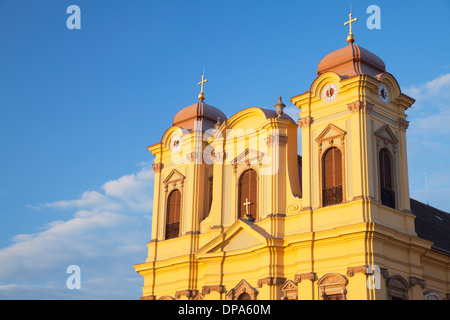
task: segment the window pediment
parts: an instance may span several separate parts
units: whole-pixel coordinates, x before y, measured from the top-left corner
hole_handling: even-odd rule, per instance
[[[346,133],[345,131],[336,126],[332,124],[329,124],[316,139],[317,142],[328,141],[326,140],[331,140],[334,138],[339,138],[343,139]]]
[[[185,178],[181,173],[174,169],[170,173],[165,179],[163,182],[163,183],[166,187],[170,185],[176,186],[183,187],[184,182]]]
[[[233,165],[233,167],[235,167],[239,164],[261,164],[264,153],[258,151],[250,148],[247,148],[229,163]]]
[[[323,151],[330,147],[334,146],[344,148],[345,142],[345,138],[346,132],[333,124],[329,124],[321,133],[316,139],[319,147],[319,155]]]
[[[283,300],[297,300],[298,298],[298,287],[296,283],[295,285],[295,282],[291,280],[288,280],[283,286],[281,289],[281,290],[283,294]]]
[[[253,287],[245,280],[243,278],[238,284],[227,293],[226,298],[228,300],[256,300],[257,296],[259,292]],[[249,299],[241,298],[244,295],[248,295]]]
[[[398,142],[398,140],[393,132],[388,125],[385,125],[383,126],[375,132],[375,136],[380,139],[381,139],[386,142],[388,142],[392,144],[397,144]]]

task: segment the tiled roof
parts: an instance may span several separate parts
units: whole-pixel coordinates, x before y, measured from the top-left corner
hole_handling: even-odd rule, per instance
[[[416,216],[415,223],[415,229],[418,236],[419,237],[433,242],[432,247],[445,250],[450,252],[450,214],[413,199],[410,199],[412,213]]]

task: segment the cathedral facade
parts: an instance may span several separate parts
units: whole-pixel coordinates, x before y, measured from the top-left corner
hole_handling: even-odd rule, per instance
[[[348,45],[325,56],[319,63],[316,77],[307,91],[290,99],[299,110],[301,119],[297,123],[282,110],[285,106],[280,97],[273,109],[247,108],[228,118],[222,111],[205,103],[202,78],[202,88],[198,102],[179,111],[160,141],[147,149],[155,156],[155,178],[152,229],[146,262],[133,266],[144,279],[142,299],[291,300],[329,300],[450,299],[450,250],[448,214],[424,207],[409,198],[406,134],[408,126],[405,111],[414,103],[413,99],[402,93],[399,84],[379,57],[354,43],[354,37],[349,35]],[[444,222],[431,230],[427,220],[439,214]],[[301,129],[301,157],[297,148],[297,131]]]

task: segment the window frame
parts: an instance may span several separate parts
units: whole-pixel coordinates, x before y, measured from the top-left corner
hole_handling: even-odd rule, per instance
[[[170,240],[166,238],[167,216],[168,201],[169,195],[175,190],[179,190],[181,194],[180,197],[180,212],[179,233],[178,238],[183,234],[183,218],[184,198],[184,194],[185,176],[181,174],[178,170],[174,169],[167,175],[163,182],[164,196],[164,206],[160,206],[159,209],[158,219],[159,223],[158,230],[158,239],[163,240]]]
[[[378,178],[379,182],[380,202],[384,205],[391,208],[396,209],[397,207],[397,196],[395,187],[394,166],[394,159],[391,153],[387,147],[383,147],[378,150]],[[382,162],[381,156],[383,151],[389,161],[390,171],[389,173],[390,177],[390,185],[391,189],[387,188],[387,187],[382,185],[382,180],[386,180],[386,171],[384,167],[381,162]],[[383,204],[383,192],[382,188],[385,188],[393,193],[393,206],[391,206],[385,202]],[[381,174],[384,173],[384,176]]]
[[[321,207],[331,206],[333,205],[342,204],[344,201],[344,177],[343,170],[344,172],[343,159],[343,155],[341,149],[336,146],[332,145],[323,152],[321,156],[321,178],[320,176],[321,182]],[[333,188],[341,186],[341,200],[339,203],[335,203],[324,205],[324,190]],[[333,152],[332,159],[332,164],[333,168],[331,170],[332,174],[333,186],[325,189],[326,180],[325,182],[326,176],[325,158],[329,152]],[[333,150],[339,151],[340,159],[340,163],[341,161],[340,167],[341,183],[337,185],[335,183],[336,170],[335,166],[336,162],[335,157],[335,153]]]
[[[328,149],[334,147],[338,148],[341,153],[341,160],[342,188],[342,200],[340,204],[347,203],[347,185],[346,181],[347,177],[346,170],[346,157],[345,148],[346,132],[340,128],[330,123],[326,127],[315,140],[316,140],[318,150],[316,162],[318,167],[318,194],[319,208],[328,207],[323,205],[323,167],[322,163],[324,154],[326,153]]]
[[[399,203],[400,193],[399,193],[397,172],[398,152],[397,152],[399,140],[396,137],[392,129],[387,125],[383,125],[374,133],[376,142],[376,151],[375,158],[376,174],[375,178],[377,187],[377,195],[376,197],[380,204],[382,204],[381,185],[381,177],[380,158],[380,150],[385,149],[387,152],[391,162],[391,174],[392,190],[394,193],[394,207],[385,206],[392,209],[400,209]]]
[[[241,198],[241,180],[243,176],[246,172],[253,171],[254,171],[256,177],[255,178],[255,186],[256,188],[255,193],[256,197],[255,201],[256,207],[255,211],[254,216],[251,217],[256,221],[259,217],[258,213],[259,211],[259,177],[257,169],[252,166],[248,166],[244,169],[243,169],[237,177],[237,182],[236,207],[237,219],[245,219],[247,218],[245,212],[241,212],[241,202],[246,201],[246,200]]]
[[[318,287],[319,300],[347,300],[347,291],[348,279],[344,276],[338,273],[327,273],[319,279],[317,283]],[[335,298],[340,297],[343,299],[329,299],[326,297],[333,297]]]
[[[182,210],[182,193],[180,189],[175,188],[168,192],[168,193],[166,197],[166,201],[164,225],[164,240],[168,240],[180,237],[181,233]],[[168,238],[167,235],[167,226],[169,225],[168,221],[169,217],[169,209],[170,201],[169,203],[170,197],[176,192],[180,193],[179,194],[179,208],[178,235],[173,237]]]

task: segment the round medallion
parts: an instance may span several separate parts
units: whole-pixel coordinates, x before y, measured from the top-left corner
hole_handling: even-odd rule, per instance
[[[338,93],[338,89],[337,85],[333,84],[329,84],[323,89],[322,94],[322,99],[327,102],[332,101],[335,99]]]
[[[378,95],[379,95],[380,100],[384,103],[388,103],[389,101],[389,93],[386,87],[382,84],[379,87]]]

